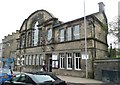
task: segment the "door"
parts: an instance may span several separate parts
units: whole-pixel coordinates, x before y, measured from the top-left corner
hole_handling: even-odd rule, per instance
[[[50,57],[49,60],[49,69],[50,67],[49,72],[52,72],[52,57]]]
[[[47,59],[47,63],[48,65],[47,64],[48,68],[48,72],[52,72],[52,54],[46,54]]]

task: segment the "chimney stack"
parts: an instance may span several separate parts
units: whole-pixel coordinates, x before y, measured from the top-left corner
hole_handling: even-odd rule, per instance
[[[104,12],[106,10],[104,8],[105,6],[103,2],[100,2],[98,3],[99,7],[99,12]]]

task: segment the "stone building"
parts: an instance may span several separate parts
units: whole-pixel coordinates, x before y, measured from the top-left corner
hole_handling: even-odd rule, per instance
[[[12,57],[16,55],[17,42],[16,41],[18,40],[15,40],[19,38],[19,32],[17,29],[17,31],[12,33],[11,36],[9,33],[7,37],[6,35],[3,40],[2,38],[2,44],[3,44],[2,49],[3,53],[2,51],[2,57],[5,58]]]
[[[26,19],[24,21],[19,31],[20,35],[18,39],[17,40],[17,50],[16,54],[17,58],[17,65],[23,66],[22,67],[22,71],[37,71],[41,69],[43,65],[46,65],[47,69],[47,71],[56,73],[57,74],[74,76],[85,77],[86,66],[84,57],[85,53],[85,44],[84,23],[84,17],[73,20],[65,23],[58,20],[58,18],[54,17],[52,14],[45,10],[38,10],[33,13]],[[107,23],[107,19],[104,10],[104,5],[101,1],[101,3],[99,3],[99,12],[94,13],[90,15],[86,16],[86,30],[87,34],[86,36],[87,40],[87,44],[88,66],[88,75],[89,77],[93,77],[94,71],[93,66],[94,68],[93,63],[95,59],[104,59],[106,58],[108,53],[107,34],[107,28],[108,30]]]
[[[0,60],[2,58],[2,43],[0,43]],[[0,61],[0,67],[2,67],[2,62]]]
[[[17,44],[17,40],[15,40],[19,38],[19,31],[17,30],[18,31],[11,33],[13,34],[8,34],[8,36],[5,36],[3,40],[2,38],[2,58],[7,59],[12,59],[12,58],[16,59],[16,54]],[[11,68],[14,68],[14,64],[13,62],[13,67]]]
[[[0,59],[2,56],[2,43],[0,43]]]

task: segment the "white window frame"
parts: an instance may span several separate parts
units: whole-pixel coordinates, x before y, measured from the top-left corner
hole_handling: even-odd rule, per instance
[[[80,39],[80,26],[79,25],[75,25],[73,28],[73,36],[74,40],[79,39]]]
[[[38,25],[38,21],[35,23],[34,30],[35,28],[34,33],[34,46],[37,46],[38,44],[38,33],[39,31],[37,25]]]
[[[72,39],[72,27],[68,27],[66,30],[66,41],[71,41]]]
[[[49,42],[52,38],[52,29],[50,27],[47,31],[47,39]]]
[[[63,27],[61,30],[60,28],[60,34],[59,38],[60,40],[58,41],[63,42],[64,40],[64,35],[65,37],[64,33],[65,31]]]
[[[36,57],[36,65],[39,65],[39,62],[40,58],[38,54]]]
[[[42,54],[38,55],[40,56],[40,62],[39,60],[40,65],[44,65],[45,64],[44,61],[45,60],[43,55]]]
[[[33,64],[31,63],[32,61],[32,57],[33,56],[29,55],[29,65]]]
[[[25,58],[23,54],[20,61],[22,66],[25,65]]]
[[[32,65],[36,65],[35,64],[36,55],[33,55],[32,58]]]
[[[20,65],[20,58],[18,56],[17,61],[17,65]]]
[[[72,66],[71,64],[72,64],[73,64],[72,55],[72,53],[67,53],[66,57],[67,55],[67,69],[72,70]],[[71,63],[70,65],[71,65],[69,68],[69,62],[68,63],[69,58],[71,60],[70,63]]]
[[[64,62],[65,58],[65,54],[63,53],[61,53],[59,54],[60,58],[60,69],[64,69],[64,64],[65,60]],[[62,64],[62,65],[61,66],[61,64]]]
[[[27,54],[25,59],[27,60],[25,60],[26,62],[25,61],[26,65],[29,65],[28,60],[28,56]]]
[[[74,53],[74,64],[75,70],[81,70],[81,56],[79,52],[75,52],[77,53]],[[76,58],[78,62],[78,67],[77,69],[76,62]],[[79,56],[78,57],[78,55],[79,55]]]

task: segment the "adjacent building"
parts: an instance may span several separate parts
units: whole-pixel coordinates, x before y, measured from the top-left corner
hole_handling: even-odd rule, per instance
[[[16,59],[16,54],[17,44],[17,40],[15,40],[19,38],[19,31],[17,30],[18,31],[11,33],[13,34],[8,34],[8,36],[5,36],[3,40],[2,38],[2,49],[1,47],[2,51],[2,58],[4,58],[6,62],[5,64],[7,65],[9,61],[10,62],[11,61],[12,66],[13,65],[12,69],[13,68],[15,67],[15,63],[12,62],[11,59],[17,60]],[[8,60],[8,61],[7,62],[7,60]]]
[[[2,43],[0,43],[0,59],[2,56]]]
[[[2,43],[0,43],[0,60],[2,58]],[[2,62],[0,61],[0,67],[2,67]]]
[[[17,42],[16,41],[18,40],[15,40],[19,38],[19,32],[17,29],[17,31],[12,33],[11,36],[9,33],[8,36],[5,36],[4,39],[2,39],[3,46],[2,47],[3,52],[2,53],[2,57],[5,58],[14,57],[16,54]]]
[[[85,60],[86,62],[85,49],[85,36],[84,21],[84,17],[79,18],[65,23],[60,21],[54,16],[52,14],[45,10],[38,10],[33,13],[26,19],[24,21],[19,31],[19,38],[17,38],[16,62],[16,65],[21,67],[19,68],[18,66],[17,70],[28,71],[37,71],[41,69],[43,65],[46,65],[46,67],[49,72],[53,72],[57,74],[74,76],[85,77],[86,65]],[[103,59],[107,58],[108,54],[107,33],[108,33],[107,20],[104,9],[104,5],[101,1],[99,4],[99,11],[90,15],[86,15],[86,26],[87,50],[88,60],[87,58],[88,68],[88,76],[93,78],[94,74],[94,66],[93,64],[94,60],[99,59]],[[5,54],[8,56],[10,55]]]

